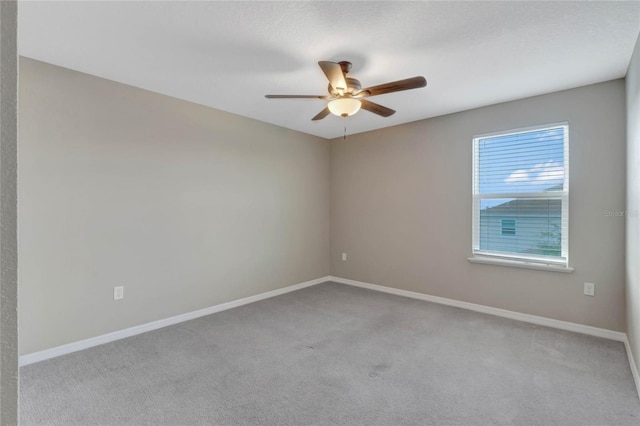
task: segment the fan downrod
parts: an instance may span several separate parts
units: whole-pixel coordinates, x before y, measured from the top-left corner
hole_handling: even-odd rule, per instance
[[[341,68],[343,73],[345,74],[349,73],[352,67],[352,63],[348,61],[341,61],[337,63],[339,64]]]

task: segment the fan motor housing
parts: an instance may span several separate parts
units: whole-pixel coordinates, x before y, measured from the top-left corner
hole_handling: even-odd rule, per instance
[[[342,94],[353,94],[361,89],[361,85],[360,81],[354,78],[346,77],[345,80],[347,84],[347,90]],[[336,96],[342,95],[329,84],[328,86],[328,90],[330,94]]]

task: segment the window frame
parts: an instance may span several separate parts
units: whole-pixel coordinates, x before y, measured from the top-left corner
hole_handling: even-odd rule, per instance
[[[571,273],[573,269],[569,267],[569,130],[569,123],[565,121],[506,130],[474,135],[472,139],[473,164],[472,165],[472,256],[468,260],[477,263],[486,263],[520,267],[530,267],[534,269],[540,269],[557,270]],[[536,131],[553,129],[563,127],[563,169],[564,173],[562,191],[519,192],[479,194],[479,178],[480,160],[479,156],[480,140],[488,138],[505,136]],[[536,199],[561,200],[561,255],[557,257],[553,256],[533,255],[521,253],[480,250],[480,205],[482,200],[503,198],[518,199]]]

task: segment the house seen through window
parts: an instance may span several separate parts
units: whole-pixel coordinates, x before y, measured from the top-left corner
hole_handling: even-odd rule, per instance
[[[475,137],[473,141],[474,156],[473,173],[473,254],[477,257],[502,258],[536,263],[568,265],[568,124],[557,124],[503,132]]]

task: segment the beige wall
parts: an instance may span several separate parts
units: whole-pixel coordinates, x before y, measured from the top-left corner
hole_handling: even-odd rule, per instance
[[[605,210],[625,210],[625,84],[623,79],[416,122],[328,142],[318,138],[32,60],[21,59],[19,183],[20,353],[25,354],[327,275],[337,276],[615,330],[625,330],[624,293],[624,218],[604,216]],[[474,134],[568,120],[570,125],[570,264],[576,272],[568,274],[468,263],[471,247],[471,139]],[[596,282],[596,298],[581,295],[584,281]],[[114,303],[111,293],[114,285],[125,285],[125,299]],[[348,262],[340,261],[341,252],[348,252]]]
[[[326,140],[25,58],[20,63],[19,224],[20,292],[19,315],[21,355],[325,276],[329,274],[329,145]],[[125,299],[114,303],[113,286],[124,285]]]
[[[640,36],[639,36],[627,75],[626,82],[627,152],[627,211],[626,222],[627,226],[626,235],[626,289],[627,331],[631,349],[636,363],[640,363]]]
[[[17,150],[17,73],[18,69],[17,42],[17,3],[13,1],[0,1],[0,174],[1,178],[0,185],[0,425],[15,425],[18,421],[18,347],[17,310],[17,253],[16,218],[17,212],[16,189],[17,177],[16,172]]]
[[[625,110],[624,79],[608,82],[425,120],[331,141],[331,273],[335,276],[614,330],[625,331],[624,292],[624,217],[605,217],[604,210],[625,210]],[[471,254],[472,199],[471,195],[472,137],[477,134],[568,120],[570,128],[570,265],[576,270],[572,274],[469,263],[467,259]],[[596,297],[583,296],[583,282],[596,282]],[[348,252],[348,261],[341,261],[341,252]]]

